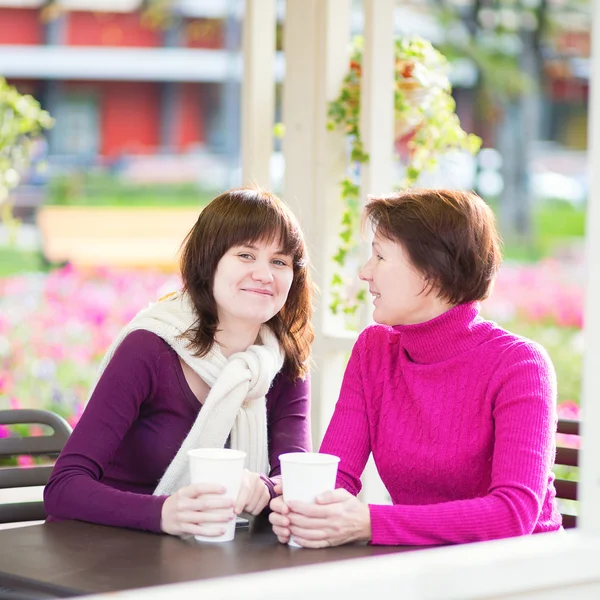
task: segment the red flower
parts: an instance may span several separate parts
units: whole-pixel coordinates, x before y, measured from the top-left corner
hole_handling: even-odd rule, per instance
[[[396,60],[396,69],[400,74],[404,78],[412,78],[415,66],[413,62],[405,60]]]

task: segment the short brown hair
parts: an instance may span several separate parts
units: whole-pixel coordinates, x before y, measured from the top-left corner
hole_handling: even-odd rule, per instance
[[[459,304],[482,300],[488,296],[501,261],[500,242],[495,223],[495,217],[491,209],[476,193],[442,189],[408,189],[385,196],[371,197],[364,210],[364,222],[370,221],[380,234],[393,241],[399,242],[407,252],[413,264],[426,278],[428,289],[437,291],[439,297],[451,304]]]
[[[309,273],[307,252],[301,230],[291,210],[274,194],[257,188],[242,188],[227,191],[215,198],[202,210],[196,223],[184,240],[181,261],[181,272],[185,290],[190,296],[199,318],[187,335],[197,356],[204,356],[213,344],[218,328],[217,306],[213,293],[214,276],[220,259],[231,247],[262,241],[269,243],[276,240],[281,242],[283,251],[293,257],[293,279],[287,300],[280,312],[269,320],[268,324],[284,349],[286,366],[293,378],[302,377],[306,373],[311,344],[314,337],[311,323],[313,286]]]

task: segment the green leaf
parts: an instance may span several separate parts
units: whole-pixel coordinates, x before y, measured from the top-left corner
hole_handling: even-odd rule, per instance
[[[341,181],[342,196],[358,196],[360,192],[360,188],[349,179],[345,179]]]
[[[353,222],[353,212],[347,210],[342,214],[341,224],[345,226],[351,226]]]
[[[339,235],[339,237],[347,244],[349,243],[353,236],[353,231],[350,229],[349,229],[342,231]]]
[[[333,258],[333,260],[342,266],[344,265],[345,260],[347,253],[346,249],[340,248],[336,254]]]
[[[407,179],[408,179],[412,182],[416,181],[421,173],[421,169],[416,168],[410,165],[407,169]]]
[[[53,126],[54,121],[46,111],[42,110],[39,102],[29,95],[22,95],[13,87],[7,84],[6,80],[0,76],[0,204],[8,195],[8,190],[16,186],[20,179],[20,173],[27,169],[31,161],[34,148],[32,140],[40,135],[42,130]]]

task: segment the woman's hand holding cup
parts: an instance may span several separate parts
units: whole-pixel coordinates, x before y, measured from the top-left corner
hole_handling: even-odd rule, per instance
[[[271,512],[269,516],[269,520],[272,525],[273,531],[277,537],[280,543],[285,544],[289,542],[291,535],[289,528],[290,524],[289,516],[289,509],[283,499],[281,482],[275,486],[274,490],[277,496],[271,500],[270,505]]]
[[[200,535],[210,537],[216,537],[223,534],[226,530],[226,525],[235,518],[233,499],[225,496],[226,488],[220,484],[206,483],[196,483],[182,488],[167,498],[163,505],[161,515],[161,530],[167,534],[176,535]]]
[[[262,512],[269,503],[271,497],[268,487],[259,474],[244,469],[240,489],[234,507],[235,513],[238,514],[245,512],[255,516]]]
[[[335,486],[339,457],[323,453],[301,452],[283,453],[279,456],[282,476],[282,488],[275,490],[283,493],[283,500],[274,499],[271,503],[272,512],[270,519],[274,532],[282,543],[286,543],[292,546],[299,546],[295,529],[306,521],[293,520],[296,509],[292,505],[304,504],[313,505],[322,493],[334,490]]]

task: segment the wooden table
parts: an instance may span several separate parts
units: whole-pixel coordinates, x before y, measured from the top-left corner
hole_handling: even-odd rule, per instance
[[[198,580],[354,558],[414,550],[414,547],[387,547],[359,544],[317,550],[292,548],[279,544],[268,523],[258,520],[248,529],[238,529],[234,541],[220,544],[198,543],[193,538],[183,539],[170,536],[96,525],[75,521],[58,522],[0,531],[0,587],[54,597],[65,597],[138,588]]]

